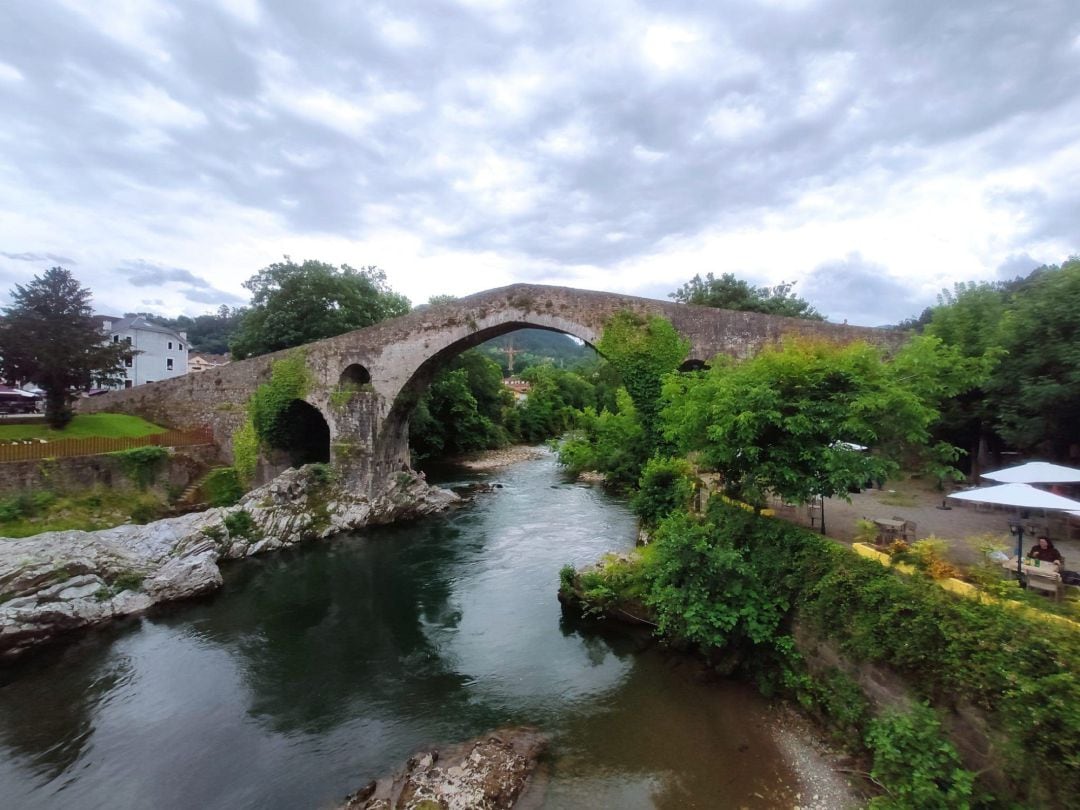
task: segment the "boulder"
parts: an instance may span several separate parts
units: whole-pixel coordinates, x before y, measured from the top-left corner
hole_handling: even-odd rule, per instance
[[[223,582],[217,562],[276,550],[372,524],[412,518],[439,511],[460,500],[454,493],[427,485],[420,476],[396,476],[383,493],[371,499],[347,491],[304,468],[290,470],[246,496],[234,507],[210,509],[140,525],[126,525],[94,532],[74,531],[49,532],[21,539],[0,539],[0,658],[12,658],[60,634],[90,627],[120,616],[138,613],[157,603],[187,598],[216,590]]]
[[[547,738],[534,728],[514,728],[500,730],[441,752],[436,749],[420,752],[409,758],[404,767],[394,776],[371,782],[345,799],[342,810],[411,810],[415,808],[438,808],[442,810],[510,810],[521,797],[547,744]]]

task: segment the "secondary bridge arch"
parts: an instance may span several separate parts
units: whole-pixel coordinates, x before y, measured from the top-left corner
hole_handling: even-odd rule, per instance
[[[703,363],[720,352],[742,358],[788,335],[816,336],[843,342],[863,340],[895,347],[905,338],[902,332],[716,309],[594,291],[520,283],[433,306],[419,307],[406,315],[362,329],[300,347],[81,401],[78,407],[85,412],[109,410],[135,413],[170,428],[210,424],[226,458],[231,457],[232,435],[245,421],[247,404],[256,388],[269,379],[273,361],[300,352],[312,381],[304,399],[323,416],[328,427],[331,459],[354,487],[373,493],[380,492],[389,477],[409,466],[408,417],[420,394],[448,358],[484,341],[521,328],[537,328],[566,333],[595,346],[609,317],[622,310],[666,317],[691,345],[686,362]]]

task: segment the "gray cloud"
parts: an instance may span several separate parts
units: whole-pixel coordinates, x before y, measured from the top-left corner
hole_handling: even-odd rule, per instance
[[[1010,256],[998,266],[996,273],[997,278],[1001,280],[1012,280],[1018,277],[1025,277],[1031,273],[1031,271],[1043,264],[1031,257],[1028,253],[1015,254]]]
[[[878,326],[898,323],[906,318],[916,316],[926,307],[935,303],[932,296],[917,293],[909,282],[891,275],[886,268],[855,253],[815,268],[795,291],[833,322],[847,322],[860,325]]]
[[[27,252],[15,253],[0,251],[0,255],[12,260],[30,262],[50,262],[61,265],[76,266],[77,262],[71,258],[51,253],[43,253]]]
[[[169,283],[178,284],[177,293],[192,302],[215,305],[237,305],[246,304],[247,300],[239,296],[220,290],[209,282],[182,268],[162,266],[140,259],[127,262],[118,270],[127,275],[129,283],[136,287],[156,287]]]
[[[171,6],[139,36],[121,36],[127,28],[44,1],[6,7],[0,53],[24,78],[19,87],[0,84],[0,112],[10,124],[3,148],[7,170],[20,188],[44,190],[59,204],[82,200],[156,233],[169,215],[208,216],[214,202],[245,207],[279,219],[298,235],[359,239],[386,226],[413,234],[428,248],[522,255],[520,278],[553,277],[552,266],[611,265],[649,253],[666,241],[755,227],[769,212],[790,209],[807,191],[847,189],[855,208],[879,202],[858,180],[868,174],[887,189],[931,167],[942,152],[969,138],[971,171],[981,173],[1080,138],[1080,35],[1073,0],[1044,0],[1033,5],[968,0],[868,6],[858,0],[823,0],[793,9],[771,4],[673,2],[652,18],[629,9],[555,3],[538,10],[480,11],[429,0],[340,6],[264,0],[257,24],[236,19],[213,4]],[[1064,191],[1027,200],[1004,193],[998,204],[1028,216],[1028,240],[1077,241],[1080,197]],[[716,46],[686,71],[650,67],[636,46],[648,24],[678,25],[699,37],[699,44],[675,44],[666,55],[676,62]],[[187,284],[182,294],[197,303],[238,302],[184,269],[156,268],[130,273],[132,285]]]

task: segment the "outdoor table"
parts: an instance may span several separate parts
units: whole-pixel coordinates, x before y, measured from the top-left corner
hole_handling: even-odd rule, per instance
[[[1052,593],[1057,601],[1061,600],[1063,588],[1063,581],[1058,564],[1053,562],[1039,561],[1040,565],[1035,565],[1036,561],[1031,558],[1024,558],[1020,565],[1020,571],[1030,589]],[[1015,556],[1000,564],[1008,571],[1013,573],[1017,571],[1017,559]]]
[[[896,539],[902,534],[905,523],[903,520],[887,519],[874,519],[873,522],[879,528],[878,543],[884,543]]]

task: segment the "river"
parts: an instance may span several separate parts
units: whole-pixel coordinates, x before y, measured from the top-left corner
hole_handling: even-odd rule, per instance
[[[225,587],[211,598],[170,607],[89,635],[0,672],[0,806],[7,808],[323,808],[399,765],[420,746],[457,742],[507,724],[534,724],[552,736],[552,748],[532,804],[545,808],[758,808],[792,806],[801,782],[787,751],[776,742],[774,709],[741,683],[700,684],[690,663],[611,629],[588,627],[563,615],[556,599],[559,568],[634,546],[635,520],[626,505],[594,487],[566,481],[549,455],[499,470],[485,478],[503,485],[460,509],[422,521],[371,530],[292,551],[228,564]]]

